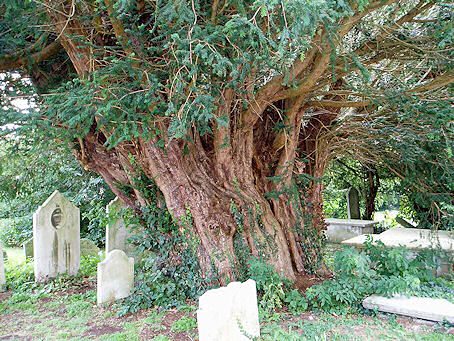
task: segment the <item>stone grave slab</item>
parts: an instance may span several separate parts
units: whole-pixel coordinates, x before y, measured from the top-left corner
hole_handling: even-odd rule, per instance
[[[260,332],[256,288],[256,282],[250,279],[243,283],[237,282],[233,282],[224,287],[207,291],[199,299],[199,308],[197,312],[197,317],[199,337],[199,341],[223,341],[234,340],[239,341],[252,339],[249,337],[260,337]]]
[[[136,250],[134,246],[128,242],[128,238],[139,232],[141,230],[138,227],[126,226],[124,220],[116,216],[121,210],[127,208],[122,203],[118,197],[117,197],[109,203],[106,207],[107,216],[109,217],[109,223],[106,227],[106,254],[115,249],[119,250],[123,250],[128,256],[133,256],[137,261],[140,257],[139,255],[135,255]]]
[[[328,242],[336,243],[340,243],[345,240],[364,234],[370,234],[374,232],[374,227],[378,222],[370,220],[348,219],[339,219],[329,218],[325,220],[328,225],[325,234]]]
[[[33,258],[33,237],[29,239],[22,244],[23,249],[25,257],[26,260],[32,258]]]
[[[454,323],[454,304],[445,299],[441,299],[422,297],[407,297],[400,295],[396,295],[390,298],[376,295],[373,295],[366,298],[362,303],[365,308],[370,309],[376,309],[380,311],[413,317],[428,320],[441,322],[445,320],[451,323]]]
[[[3,291],[4,287],[6,283],[5,272],[4,266],[3,251],[2,245],[0,242],[0,291]]]
[[[98,253],[100,252],[99,246],[98,248],[95,243],[92,241],[86,238],[81,238],[80,241],[80,252],[81,256],[91,256],[98,257]]]
[[[126,255],[124,251],[120,250],[113,250],[107,254],[106,259],[97,265],[97,303],[99,304],[111,302],[129,296],[134,287],[134,259]]]
[[[55,277],[59,274],[64,273],[71,275],[76,275],[80,266],[80,216],[79,209],[62,195],[60,192],[56,191],[37,209],[33,216],[33,243],[34,267],[35,281],[42,282]]]
[[[347,210],[348,218],[351,219],[360,219],[360,214],[359,197],[359,193],[357,189],[353,187],[352,187],[350,188],[349,188],[346,195],[347,201]]]

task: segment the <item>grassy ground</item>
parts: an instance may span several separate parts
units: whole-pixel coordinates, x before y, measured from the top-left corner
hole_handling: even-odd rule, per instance
[[[198,340],[196,317],[197,302],[188,302],[184,307],[162,311],[155,309],[150,309],[120,318],[116,316],[118,305],[114,304],[102,306],[96,306],[96,276],[71,281],[56,281],[45,286],[38,287],[32,292],[24,292],[17,289],[0,294],[0,340],[176,340]],[[270,319],[261,321],[261,340],[435,340],[454,340],[454,329],[443,325],[388,315],[373,316],[361,315],[338,316],[310,311],[296,316],[283,310],[276,312]],[[6,267],[11,267],[22,259],[21,249],[8,249],[9,260]]]
[[[17,265],[22,263],[25,261],[25,257],[24,252],[22,248],[3,247],[7,254],[8,260],[12,265]]]

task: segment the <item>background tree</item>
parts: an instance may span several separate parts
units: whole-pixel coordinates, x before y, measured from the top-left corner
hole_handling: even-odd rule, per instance
[[[138,179],[152,178],[163,194],[167,207],[179,224],[181,232],[195,239],[199,262],[205,274],[216,273],[222,282],[233,278],[240,258],[234,247],[238,240],[254,256],[263,258],[290,279],[305,271],[313,271],[320,259],[323,236],[322,179],[330,158],[348,149],[373,164],[377,155],[401,155],[397,147],[401,142],[428,141],[420,132],[436,129],[429,112],[434,108],[452,107],[452,6],[441,1],[288,1],[284,0],[240,1],[98,1],[82,0],[47,2],[16,0],[2,5],[2,52],[0,70],[16,70],[30,77],[41,95],[35,98],[40,111],[14,117],[16,124],[37,127],[48,136],[71,142],[82,166],[101,175],[115,194],[127,204],[137,208],[150,204],[146,189]],[[76,75],[56,89],[57,77],[72,69]],[[4,83],[5,92],[24,92],[11,80]],[[445,116],[440,122],[446,131],[450,130]],[[5,93],[2,106],[8,107],[9,95]],[[407,110],[419,105],[420,111]]]
[[[62,146],[52,141],[45,143],[40,143],[27,136],[22,136],[18,138],[5,138],[0,141],[0,239],[4,245],[19,246],[26,240],[32,237],[32,216],[39,206],[57,189],[80,208],[81,214],[81,236],[86,237],[99,244],[104,244],[105,238],[105,232],[100,223],[105,216],[105,205],[115,197],[99,175],[89,172],[85,172],[71,153],[67,146]]]

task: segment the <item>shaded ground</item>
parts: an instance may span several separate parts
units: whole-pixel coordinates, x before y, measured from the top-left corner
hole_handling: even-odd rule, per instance
[[[28,296],[8,293],[0,293],[0,340],[164,340],[197,340],[196,317],[196,302],[189,302],[181,308],[164,311],[150,309],[120,318],[116,318],[116,304],[97,307],[96,302],[95,282],[92,281],[83,286],[72,288],[67,291],[58,291],[38,299]],[[337,316],[313,312],[308,312],[295,316],[283,310],[278,312],[267,321],[261,321],[262,340],[438,340],[454,340],[454,329],[435,323],[390,315],[384,315],[376,317],[363,315]]]

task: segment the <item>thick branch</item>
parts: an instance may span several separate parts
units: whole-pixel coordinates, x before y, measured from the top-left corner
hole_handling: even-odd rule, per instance
[[[31,55],[26,56],[22,56],[23,50],[20,54],[11,55],[0,57],[0,72],[14,69],[26,66],[34,65],[39,63],[50,58],[55,55],[59,52],[62,46],[58,41],[54,41],[54,42],[46,46],[42,50]]]

